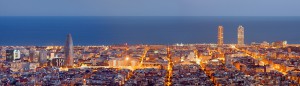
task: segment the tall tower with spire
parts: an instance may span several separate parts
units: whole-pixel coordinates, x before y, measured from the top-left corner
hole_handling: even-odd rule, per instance
[[[224,42],[223,41],[223,26],[219,26],[218,29],[218,46],[222,46]]]
[[[64,48],[65,58],[64,65],[68,67],[72,67],[73,65],[74,60],[73,59],[74,52],[73,47],[73,42],[71,34],[68,34],[67,37],[66,43]]]

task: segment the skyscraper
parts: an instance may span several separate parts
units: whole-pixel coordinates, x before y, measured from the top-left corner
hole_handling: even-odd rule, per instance
[[[12,51],[14,52],[14,60],[19,59],[20,59],[21,55],[21,54],[20,50],[16,50]]]
[[[218,46],[222,46],[223,44],[223,26],[219,26],[218,29]]]
[[[74,54],[73,46],[73,42],[71,34],[68,34],[67,37],[66,44],[64,48],[65,56],[65,60],[64,65],[68,67],[72,67],[73,65],[74,60],[73,59],[73,54],[74,56],[73,52]]]
[[[30,50],[29,52],[29,56],[30,62],[38,62],[38,58],[39,52],[34,50]]]
[[[6,61],[11,62],[13,62],[14,58],[14,50],[6,50]]]
[[[11,62],[16,61],[14,60],[19,60],[21,56],[20,50],[6,50],[6,61]]]
[[[44,50],[43,50],[39,52],[39,58],[38,59],[39,63],[42,63],[43,64],[47,62],[47,54],[48,52]]]
[[[241,24],[238,28],[238,33],[237,31],[238,36],[237,34],[238,38],[238,42],[237,45],[239,46],[243,46],[244,44],[244,28]]]

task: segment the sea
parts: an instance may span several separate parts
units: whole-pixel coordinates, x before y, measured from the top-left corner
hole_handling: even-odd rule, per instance
[[[258,43],[264,41],[270,42],[285,40],[290,44],[300,44],[300,17],[296,16],[0,16],[0,46],[17,46],[34,45],[38,46],[55,45],[64,45],[65,43],[67,34],[72,34],[74,45],[98,45],[129,44],[165,44],[167,45],[179,43],[188,44],[211,43],[217,43],[217,29],[220,24],[224,27],[224,43],[232,44],[237,42],[237,26],[242,25],[245,29],[245,43],[249,44],[254,41]]]

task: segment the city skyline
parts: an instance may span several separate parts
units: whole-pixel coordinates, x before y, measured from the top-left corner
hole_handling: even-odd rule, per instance
[[[244,27],[242,25],[238,25],[238,27],[236,31],[237,32],[237,36],[236,37],[237,41],[236,43],[226,43],[228,44],[236,44],[238,46],[243,46],[248,44],[249,45],[253,43],[259,43],[261,42],[253,42],[249,43],[249,44],[244,42],[245,38],[245,34],[244,36],[245,31]],[[221,25],[219,25],[217,29],[217,37],[216,39],[218,40],[214,43],[186,43],[189,44],[215,44],[219,46],[223,46],[223,44],[227,44],[225,43],[224,42],[224,27]],[[69,34],[68,32],[67,39],[64,46],[65,46],[65,49],[63,50],[67,50],[64,52],[68,52],[64,54],[69,58],[65,58],[67,59],[72,59],[73,55],[72,57],[73,53],[72,55],[73,49],[73,40],[70,32]],[[278,41],[274,41],[271,43],[282,41],[288,42],[285,40],[279,40]],[[174,43],[170,45],[177,44],[182,44],[182,42],[180,43]],[[72,62],[71,62],[67,62],[65,63],[72,64]],[[119,43],[122,44],[126,44],[127,46],[127,42],[125,43]],[[268,41],[262,41],[261,43],[266,42]],[[111,45],[115,45],[113,44],[108,44]],[[50,46],[48,45],[43,45],[46,46]],[[77,46],[81,46],[83,45],[79,45]],[[149,44],[144,44],[147,45]],[[117,45],[119,45],[118,43]],[[149,45],[151,45],[150,43]],[[164,45],[166,45],[165,43]]]
[[[0,0],[0,86],[300,86],[300,11],[298,11],[300,1],[294,0],[287,1],[277,0],[253,0],[249,1],[241,0]]]
[[[0,46],[0,77],[2,74],[2,77],[0,85],[112,85],[116,86],[149,85],[174,86],[181,85],[203,85],[210,86],[233,85],[237,86],[256,85],[265,85],[269,84],[274,85],[288,85],[297,86],[300,82],[299,74],[300,56],[299,45],[289,45],[284,41],[279,41],[271,44],[267,43],[258,43],[249,45],[239,46],[235,44],[227,44],[216,46],[218,44],[202,44],[188,45],[184,44],[172,45],[119,45],[97,46],[77,46],[73,48],[72,35],[67,33],[66,44],[65,46]],[[29,74],[40,74],[35,76],[22,77]],[[221,28],[220,32],[222,32],[223,27],[219,26]],[[35,81],[30,81],[33,77]],[[20,75],[12,75],[17,73]]]
[[[244,35],[245,37],[244,32],[245,30],[243,26],[242,25],[238,25],[237,31],[236,29],[237,34],[236,39],[237,37],[237,42],[235,43],[226,43],[229,44],[235,44],[239,46],[242,46],[248,44],[244,42],[245,39]],[[218,33],[217,37],[217,41],[214,43],[207,43],[210,44],[217,44],[218,46],[222,46],[223,44],[227,44],[225,43],[224,42],[224,27],[221,25],[219,25],[217,29],[217,33]],[[68,50],[67,52],[69,52],[69,50],[71,50],[70,53],[71,51],[72,53],[73,45],[73,40],[70,32],[69,34],[68,32],[67,39],[64,46],[67,48],[64,50]],[[206,43],[186,43],[189,44],[208,44]],[[277,40],[280,41],[287,41],[285,40]],[[127,44],[127,42],[125,43],[119,43],[122,44]],[[66,56],[69,55],[69,53],[66,53]],[[253,43],[252,41],[251,43],[247,43],[249,44]],[[179,44],[177,43],[172,43],[175,44]],[[110,44],[108,45],[112,45],[114,44]],[[48,46],[50,45],[46,45],[44,46]],[[261,41],[264,42],[266,41]],[[73,54],[70,54],[70,56],[71,55]],[[276,42],[275,40],[274,42]],[[255,41],[254,43],[256,43]],[[182,45],[182,42],[181,43]]]

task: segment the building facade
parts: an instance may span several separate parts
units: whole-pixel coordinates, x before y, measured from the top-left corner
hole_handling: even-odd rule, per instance
[[[218,29],[218,46],[222,46],[224,42],[223,41],[223,26],[219,26]]]
[[[43,64],[47,62],[47,54],[48,52],[44,50],[43,50],[39,52],[39,60],[38,58],[39,62],[39,63]]]
[[[64,64],[64,59],[62,58],[53,58],[51,64],[52,62],[52,66],[59,67],[63,66]]]
[[[237,35],[238,38],[238,42],[236,43],[240,46],[243,46],[244,44],[244,27],[240,25],[238,28],[238,33],[237,31],[238,37]]]
[[[64,48],[65,56],[64,66],[71,67],[73,66],[74,60],[73,61],[74,53],[73,46],[73,42],[71,34],[68,34],[67,37],[66,44]]]
[[[6,50],[6,61],[11,62],[15,61],[16,59],[20,59],[21,55],[20,50]]]

